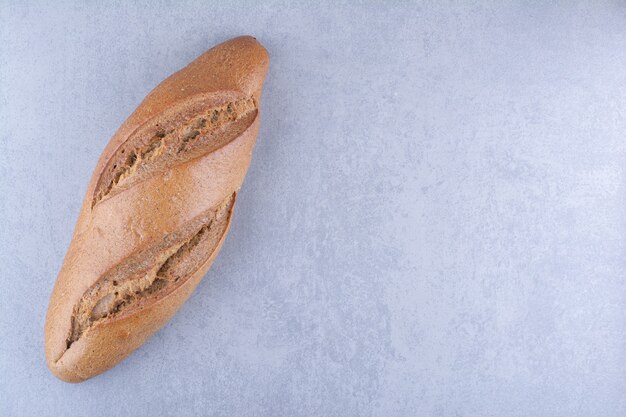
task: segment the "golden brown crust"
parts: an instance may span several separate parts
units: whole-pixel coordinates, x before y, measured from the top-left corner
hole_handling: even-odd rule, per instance
[[[152,91],[112,138],[100,158],[89,185],[71,242],[52,294],[45,326],[46,359],[52,372],[64,381],[77,382],[96,375],[113,366],[139,346],[165,323],[185,301],[208,269],[223,242],[226,232],[220,238],[210,256],[202,266],[173,290],[160,293],[129,313],[98,320],[67,346],[72,332],[72,320],[81,299],[106,273],[134,256],[157,246],[165,237],[183,229],[204,213],[218,206],[239,189],[248,167],[259,126],[258,106],[262,84],[269,62],[267,51],[252,37],[240,37],[224,43],[206,52],[185,68],[169,77]],[[205,141],[198,151],[178,159],[165,153],[165,161],[142,170],[126,184],[103,198],[95,199],[96,193],[112,176],[107,174],[128,142],[135,141],[143,147],[150,138],[150,127],[157,124],[178,126],[205,111],[214,110],[217,104],[229,102],[243,100],[247,103],[245,111],[251,121],[231,135],[234,117],[221,124],[216,119],[214,128],[195,134],[194,139]],[[179,136],[173,147],[182,146]],[[227,231],[231,216],[229,211]]]

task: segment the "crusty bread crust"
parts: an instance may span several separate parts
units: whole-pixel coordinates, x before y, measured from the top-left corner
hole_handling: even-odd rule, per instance
[[[45,325],[45,349],[48,366],[57,377],[68,382],[78,382],[94,376],[112,367],[138,347],[170,319],[191,294],[210,266],[222,245],[230,224],[235,195],[241,186],[250,161],[259,126],[258,106],[263,82],[270,61],[266,51],[253,37],[239,37],[216,46],[158,85],[123,124],[110,141],[98,162],[84,199],[72,240],[52,293]],[[168,237],[190,239],[196,231],[189,229],[194,222],[221,207],[229,198],[233,200],[223,224],[203,257],[194,256],[197,267],[194,272],[157,291],[147,291],[145,287],[154,281],[157,268],[144,274],[153,274],[151,281],[144,278],[141,268],[128,267],[128,276],[118,273],[125,280],[137,279],[137,291],[133,294],[132,305],[119,304],[89,322],[86,328],[72,338],[73,327],[82,299],[99,288],[115,268],[128,264],[129,259],[148,266],[153,252]],[[111,171],[127,147],[130,140],[144,146],[125,162],[130,165],[116,178],[129,184],[107,194],[102,192],[111,181]],[[161,142],[170,138],[160,133],[158,145],[148,143],[159,126],[172,126],[172,142],[176,147],[197,146],[195,150],[176,156],[162,151]],[[239,115],[223,116],[238,109],[250,122],[236,126]],[[189,130],[173,129],[183,123],[194,123]],[[174,252],[182,243],[167,248]],[[134,281],[129,281],[125,288],[133,288]],[[210,222],[203,227],[210,229]],[[210,127],[212,113],[214,123]]]

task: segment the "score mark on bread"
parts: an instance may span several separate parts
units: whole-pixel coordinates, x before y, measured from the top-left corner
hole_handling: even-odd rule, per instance
[[[101,201],[114,195],[152,175],[197,157],[214,151],[225,145],[237,137],[251,125],[258,113],[254,98],[244,97],[219,104],[207,106],[207,99],[196,100],[185,104],[183,109],[155,120],[139,129],[117,149],[108,162],[98,182],[92,203],[92,208]]]
[[[119,264],[110,271],[106,273],[87,290],[76,305],[71,320],[71,330],[66,342],[68,349],[93,325],[120,315],[134,313],[146,303],[153,302],[185,282],[188,277],[201,267],[216,249],[227,228],[237,194],[233,194],[217,207],[200,216],[182,228],[167,236],[159,243]]]

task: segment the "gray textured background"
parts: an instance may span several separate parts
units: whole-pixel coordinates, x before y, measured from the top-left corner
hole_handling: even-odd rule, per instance
[[[326,2],[306,7],[286,2],[95,2],[50,6],[0,0],[0,416],[192,416],[196,415],[291,416],[626,416],[626,200],[624,170],[626,159],[626,7],[623,2],[492,2],[360,4]],[[240,34],[254,34],[271,53],[271,66],[262,102],[262,126],[253,161],[238,202],[232,230],[216,263],[191,299],[164,329],[118,367],[81,385],[71,385],[56,380],[45,367],[42,331],[48,298],[68,244],[87,182],[98,156],[111,135],[152,87],[214,44]]]

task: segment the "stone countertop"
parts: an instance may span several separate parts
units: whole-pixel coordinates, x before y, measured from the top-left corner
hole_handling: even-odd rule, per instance
[[[112,1],[42,3],[0,0],[0,415],[5,416],[482,416],[626,416],[626,197],[623,178],[626,159],[626,8],[618,2],[553,2],[551,6],[482,1],[379,4],[372,2],[288,2]],[[47,371],[43,351],[43,327],[49,295],[66,251],[86,186],[97,159],[113,132],[157,83],[215,44],[241,34],[255,35],[271,54],[271,66],[262,101],[262,125],[253,161],[239,198],[232,229],[220,256],[193,296],[168,325],[118,367],[84,383],[72,386],[56,379]]]

